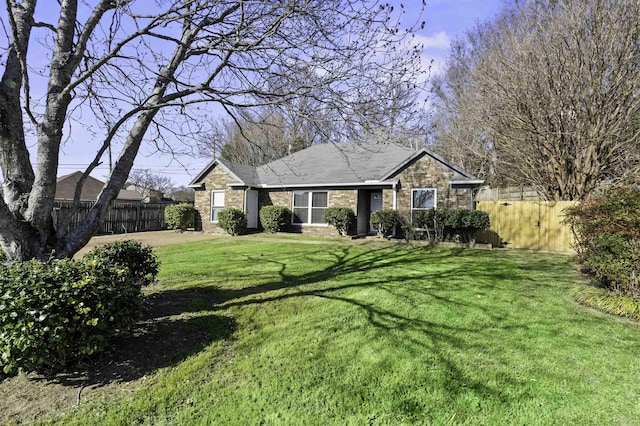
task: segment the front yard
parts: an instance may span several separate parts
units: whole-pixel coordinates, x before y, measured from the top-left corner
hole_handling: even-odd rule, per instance
[[[569,256],[526,252],[410,247],[400,243],[258,239],[220,239],[157,248],[162,264],[159,283],[149,290],[149,310],[135,337],[120,339],[111,360],[98,360],[85,372],[37,385],[72,389],[81,402],[78,408],[61,406],[50,419],[61,424],[130,424],[169,425],[216,424],[355,425],[378,424],[636,424],[640,416],[640,325],[588,310],[571,301],[569,290],[583,280]],[[21,416],[0,405],[0,423]],[[26,386],[37,378],[15,377],[0,386],[19,380]]]

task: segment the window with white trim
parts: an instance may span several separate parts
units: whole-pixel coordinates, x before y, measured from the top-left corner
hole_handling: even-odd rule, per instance
[[[225,190],[213,190],[211,193],[211,222],[218,222],[218,213],[224,208],[225,196]]]
[[[426,210],[437,207],[437,190],[434,188],[416,188],[412,190],[412,195],[411,208],[412,216],[413,218],[415,211]]]
[[[328,192],[295,191],[293,195],[293,223],[300,224],[325,224],[324,217],[324,212],[328,205]]]

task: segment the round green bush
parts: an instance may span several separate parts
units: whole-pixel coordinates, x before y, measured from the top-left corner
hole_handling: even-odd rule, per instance
[[[277,206],[273,205],[271,206],[265,206],[261,208],[259,213],[260,221],[265,232],[269,233],[273,233],[284,230],[291,224],[291,211],[289,208],[282,206]]]
[[[341,236],[346,236],[352,233],[356,220],[355,212],[351,209],[346,207],[330,207],[325,209],[324,215],[324,219],[326,223],[335,227]]]
[[[170,205],[165,208],[165,223],[169,229],[178,229],[184,232],[188,228],[194,226],[196,214],[196,210],[193,205],[186,203],[181,203],[179,204]]]
[[[155,281],[159,268],[159,262],[150,245],[143,246],[140,242],[132,240],[125,240],[108,243],[94,248],[83,257],[87,260],[92,260],[119,268],[127,268],[132,280],[134,280],[141,286],[146,286],[151,284]]]
[[[0,367],[5,374],[46,368],[58,369],[83,356],[94,354],[105,349],[111,336],[127,330],[134,324],[142,308],[143,299],[141,288],[155,281],[158,270],[158,262],[150,247],[142,247],[140,243],[133,241],[120,241],[95,248],[80,260],[64,259],[42,263],[36,260],[19,263],[10,263],[0,270]]]
[[[239,235],[245,233],[247,228],[247,219],[245,214],[240,209],[234,208],[223,208],[218,214],[218,225],[229,234],[233,236]]]
[[[64,259],[42,263],[36,260],[10,264],[0,270],[0,355],[0,367],[5,374],[23,371],[32,371],[44,368],[59,369],[72,360],[104,350],[111,336],[132,326],[142,307],[142,296],[139,282],[131,278],[129,271],[93,260],[74,260]]]
[[[377,230],[379,236],[384,237],[388,235],[392,232],[394,226],[400,223],[400,218],[398,212],[392,209],[383,209],[377,210],[371,213],[370,218],[370,222],[373,227]]]

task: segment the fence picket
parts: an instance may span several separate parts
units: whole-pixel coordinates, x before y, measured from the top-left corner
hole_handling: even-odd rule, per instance
[[[510,248],[519,248],[550,251],[567,252],[574,252],[572,247],[573,237],[569,226],[563,223],[565,217],[563,210],[575,204],[574,202],[562,201],[555,202],[543,201],[524,201],[503,200],[499,201],[479,201],[475,204],[477,209],[489,213],[491,224],[491,230],[482,234],[482,237],[495,246],[502,244]]]
[[[111,234],[137,232],[160,230],[165,229],[164,214],[164,209],[168,204],[113,203],[108,210],[104,220],[96,234]],[[63,202],[55,202],[54,205],[53,217],[54,225],[57,228],[62,218],[71,214],[71,203]],[[92,202],[82,202],[75,214],[72,215],[68,229],[73,229],[85,218],[93,204]]]

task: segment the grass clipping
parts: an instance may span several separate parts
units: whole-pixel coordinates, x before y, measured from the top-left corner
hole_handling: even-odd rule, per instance
[[[574,289],[572,295],[577,302],[595,309],[608,313],[630,318],[636,320],[640,320],[640,298],[621,295],[604,288],[600,288],[591,286],[582,286]]]

